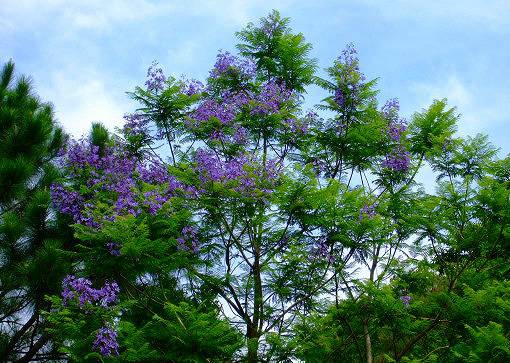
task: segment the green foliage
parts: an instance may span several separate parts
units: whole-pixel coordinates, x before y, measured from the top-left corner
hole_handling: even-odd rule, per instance
[[[242,43],[237,46],[242,55],[252,59],[256,62],[258,69],[262,71],[264,75],[264,79],[276,78],[277,81],[283,83],[290,89],[300,91],[304,91],[304,87],[313,81],[317,61],[308,57],[312,47],[310,43],[306,43],[304,37],[301,33],[293,34],[289,26],[290,19],[281,17],[278,11],[274,10],[266,17],[260,19],[260,26],[249,23],[247,27],[236,34]]]
[[[188,82],[162,77],[156,87],[138,87],[129,95],[141,104],[131,125],[112,135],[102,124],[94,124],[82,152],[85,160],[96,146],[100,151],[82,166],[58,168],[51,163],[62,143],[62,133],[54,124],[50,108],[31,95],[29,82],[23,78],[12,86],[13,64],[6,65],[0,78],[0,163],[1,313],[18,322],[0,333],[0,352],[12,360],[23,355],[32,336],[41,341],[50,358],[76,361],[261,362],[505,362],[510,360],[510,157],[500,159],[485,135],[461,138],[455,134],[460,116],[443,100],[435,100],[430,107],[414,114],[407,128],[394,99],[379,107],[377,80],[365,80],[354,48],[349,45],[327,70],[325,79],[315,76],[316,61],[310,57],[311,45],[290,29],[288,20],[275,11],[237,33],[242,59],[232,57],[217,65],[203,89],[187,92]],[[66,273],[87,277],[95,287],[115,280],[120,289],[113,304],[63,302],[59,284]],[[91,219],[84,221],[51,211],[49,187],[64,171],[66,193],[83,204]],[[315,82],[326,94],[317,109],[325,114],[303,114],[302,105],[306,87]],[[102,355],[94,345],[99,331],[105,325],[117,331],[118,352]],[[425,162],[432,169],[436,182],[435,194],[427,194],[415,179]],[[257,67],[249,76],[236,64],[250,59]],[[116,147],[126,152],[127,161],[107,158]],[[153,192],[163,200],[157,209],[147,207]],[[28,329],[20,315],[29,309]],[[142,174],[157,171],[154,182]],[[128,213],[117,205],[129,203]],[[233,139],[241,129],[241,141]]]
[[[57,294],[60,290],[60,282],[67,272],[70,264],[63,250],[70,229],[58,219],[56,220],[52,211],[49,190],[50,185],[60,177],[60,172],[53,163],[63,142],[63,133],[54,120],[51,106],[42,102],[33,93],[29,79],[23,76],[14,81],[14,64],[9,62],[2,68],[0,87],[0,335],[0,356],[9,361],[20,359],[30,360],[41,353],[41,348],[51,339],[44,331],[47,323],[40,313],[49,306],[43,297],[47,294]],[[46,352],[51,356],[53,349],[49,345]],[[30,346],[40,347],[33,350]]]

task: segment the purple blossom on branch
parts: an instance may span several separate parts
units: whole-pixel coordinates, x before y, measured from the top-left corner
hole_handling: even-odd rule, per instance
[[[341,107],[344,105],[345,101],[344,91],[340,87],[335,90],[334,99],[335,103],[340,107]]]
[[[144,114],[138,113],[131,114],[124,114],[125,123],[123,129],[124,134],[130,136],[149,136],[150,131],[149,126],[149,120]]]
[[[195,254],[199,252],[199,244],[197,235],[196,231],[193,227],[188,225],[183,228],[181,232],[181,236],[177,238],[177,248],[182,251],[185,251],[195,253]]]
[[[118,243],[114,242],[110,242],[106,245],[110,254],[114,256],[118,256],[120,255],[120,251],[119,249],[120,247]]]
[[[260,92],[255,98],[256,105],[253,109],[251,113],[254,115],[267,115],[277,113],[279,112],[283,104],[287,102],[292,98],[293,94],[292,90],[287,89],[284,84],[279,84],[273,81],[269,81],[262,85],[262,88]]]
[[[341,54],[338,59],[340,63],[352,68],[358,69],[359,60],[357,55],[358,53],[356,48],[355,48],[353,43],[349,43],[344,50],[342,50]]]
[[[255,159],[250,159],[245,155],[239,155],[227,161],[223,161],[212,151],[202,149],[198,149],[195,156],[196,170],[202,183],[206,183],[211,181],[233,186],[234,189],[246,196],[253,196],[255,190],[258,186],[263,192],[268,193],[267,187],[272,187],[279,175],[277,166],[275,160],[268,160],[264,169]]]
[[[237,57],[226,51],[220,52],[217,56],[216,62],[213,68],[210,72],[210,77],[214,79],[227,75],[237,74],[244,78],[251,78],[255,76],[256,70],[256,66],[254,62],[250,60],[244,59],[240,59]]]
[[[61,213],[71,215],[76,223],[82,220],[81,210],[83,207],[83,199],[79,193],[74,191],[71,191],[63,187],[62,185],[54,183],[50,187],[50,193],[53,204],[56,209]]]
[[[410,153],[402,147],[397,147],[391,152],[393,153],[388,154],[382,164],[383,167],[396,172],[407,172],[410,166]]]
[[[316,243],[312,251],[311,257],[312,256],[323,258],[325,258],[329,263],[333,263],[335,261],[335,257],[330,251],[330,247],[323,238],[316,242]]]
[[[275,33],[280,31],[283,29],[283,25],[281,21],[278,20],[275,14],[276,13],[271,13],[271,14],[262,20],[262,30],[266,35],[270,37],[274,35]]]
[[[118,349],[119,347],[117,340],[117,332],[113,329],[109,327],[101,327],[98,331],[95,341],[93,343],[93,349],[100,351],[103,356],[119,355]]]
[[[220,102],[212,98],[208,98],[202,101],[196,109],[191,115],[192,118],[198,121],[203,122],[208,121],[213,117],[217,119],[224,124],[228,124],[233,121],[236,116],[237,112],[234,104],[230,103],[226,100],[224,102]]]
[[[402,137],[404,133],[407,129],[407,126],[404,119],[403,119],[399,122],[395,121],[389,123],[387,131],[389,136],[391,140],[396,142],[401,141]]]
[[[205,88],[203,83],[195,79],[190,79],[192,80],[183,80],[181,84],[181,89],[180,87],[181,92],[189,96],[202,93],[203,92]]]
[[[299,121],[293,118],[290,118],[286,120],[285,119],[284,124],[289,128],[292,133],[303,134],[307,134],[308,132],[308,122],[307,124],[306,119],[304,120],[299,120]]]
[[[376,204],[370,205],[366,204],[360,209],[359,216],[359,221],[362,221],[365,217],[369,219],[373,219],[376,215],[377,214],[375,209],[377,205]]]
[[[412,299],[411,296],[407,295],[404,295],[400,297],[400,299],[405,306],[409,306],[411,299]]]
[[[234,143],[241,145],[243,145],[247,142],[248,136],[247,131],[244,127],[240,126],[237,126],[235,129],[233,136],[233,139]]]
[[[73,275],[67,275],[62,282],[62,292],[63,304],[66,305],[71,300],[77,300],[80,307],[82,307],[87,304],[99,303],[101,306],[106,307],[114,303],[117,299],[117,295],[120,290],[118,284],[115,282],[106,282],[101,289],[93,289],[91,281],[85,278],[79,278]]]
[[[148,69],[147,72],[147,79],[145,83],[149,91],[158,91],[164,89],[164,85],[166,78],[161,68],[157,67],[158,63],[155,60]]]
[[[399,100],[395,98],[391,99],[389,99],[383,106],[381,110],[382,113],[386,119],[391,120],[389,121],[396,120],[398,117],[398,113],[400,109]]]

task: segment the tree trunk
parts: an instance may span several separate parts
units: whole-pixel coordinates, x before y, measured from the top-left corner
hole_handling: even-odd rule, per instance
[[[364,320],[363,325],[365,338],[366,346],[366,359],[367,363],[371,363],[373,362],[372,353],[372,348],[371,341],[368,329],[368,320]]]
[[[248,363],[257,363],[258,361],[259,335],[257,329],[258,328],[251,325],[247,327],[247,336],[248,342],[247,340],[248,352],[247,359]]]

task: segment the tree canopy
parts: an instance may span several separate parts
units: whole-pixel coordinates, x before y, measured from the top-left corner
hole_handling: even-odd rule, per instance
[[[49,108],[32,95],[25,78],[12,87],[13,64],[5,65],[0,86],[0,237],[1,331],[0,352],[9,360],[221,362],[510,362],[510,158],[501,159],[484,134],[462,138],[456,132],[463,118],[444,98],[404,120],[396,98],[380,102],[377,81],[365,78],[356,49],[349,43],[320,78],[310,42],[290,28],[290,21],[275,11],[237,33],[239,54],[220,52],[206,80],[168,78],[156,62],[149,67],[145,84],[128,93],[140,106],[126,115],[124,127],[112,132],[100,123],[93,124],[89,134],[78,140],[63,137]],[[429,195],[417,180],[417,173],[427,164],[435,177],[435,192]],[[321,103],[306,109],[308,87],[319,87],[324,95]]]

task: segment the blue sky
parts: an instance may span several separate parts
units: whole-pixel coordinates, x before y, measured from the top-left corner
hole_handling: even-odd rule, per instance
[[[480,132],[489,134],[491,141],[502,150],[501,156],[510,153],[508,108],[510,97],[510,1],[402,1],[291,1],[232,0],[228,1],[155,1],[133,0],[44,1],[2,0],[0,11],[0,61],[14,60],[19,72],[30,75],[41,98],[54,104],[57,117],[66,130],[76,136],[86,133],[92,121],[101,121],[111,128],[122,125],[122,115],[135,107],[124,93],[144,81],[146,70],[153,60],[158,60],[166,73],[204,79],[219,49],[234,51],[236,40],[234,33],[250,21],[255,22],[274,8],[291,19],[291,28],[304,34],[314,47],[312,55],[318,59],[321,67],[328,67],[348,42],[352,42],[358,47],[362,71],[370,78],[380,77],[381,101],[393,97],[399,98],[404,117],[429,105],[434,98],[446,98],[462,115],[459,131],[463,136]],[[316,102],[323,96],[312,90],[309,96],[310,105]]]

